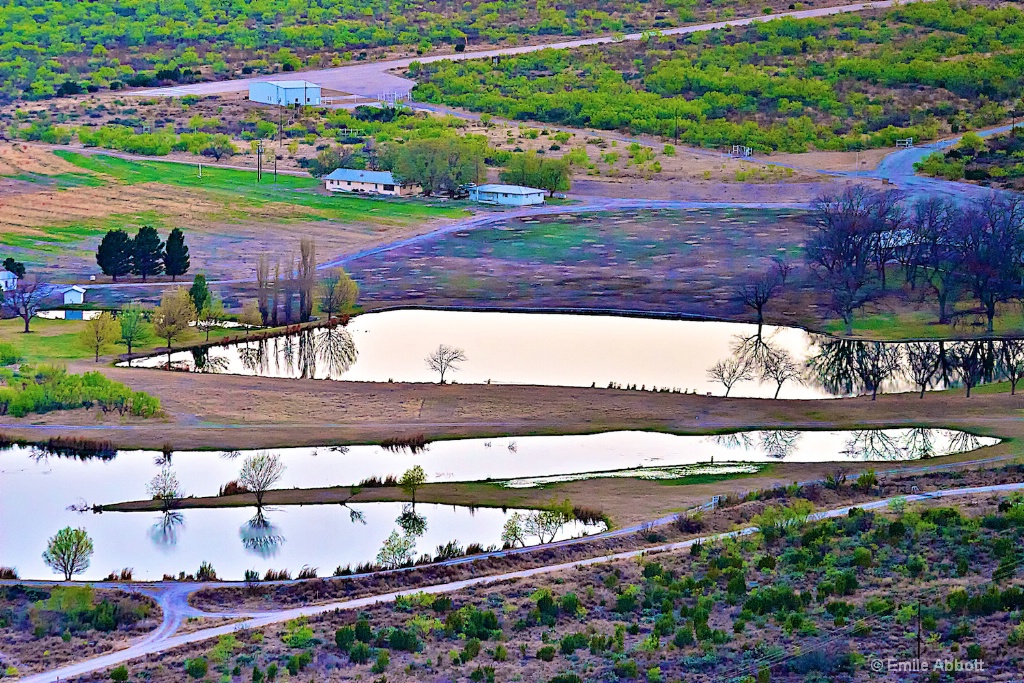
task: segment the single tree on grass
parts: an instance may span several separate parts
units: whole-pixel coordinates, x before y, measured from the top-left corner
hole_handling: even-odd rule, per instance
[[[168,366],[170,365],[171,347],[174,340],[186,338],[191,335],[191,323],[196,320],[197,314],[191,298],[185,289],[179,287],[172,290],[165,291],[161,299],[161,304],[155,308],[152,316],[154,331],[159,337],[167,341],[168,355]]]
[[[341,268],[329,270],[320,280],[319,287],[319,302],[321,310],[329,320],[337,313],[349,313],[358,299],[359,288],[357,283]]]
[[[786,381],[800,381],[802,376],[800,369],[789,353],[783,349],[771,349],[764,359],[761,375],[762,381],[772,381],[776,383],[776,390],[773,398],[777,399],[783,385]]]
[[[65,580],[70,580],[73,575],[86,571],[90,565],[91,558],[94,552],[93,542],[84,528],[74,529],[66,526],[49,539],[46,550],[43,554],[43,561],[56,572],[64,575]]]
[[[285,468],[279,455],[263,451],[247,456],[240,472],[239,483],[249,490],[255,495],[258,506],[262,506],[265,492],[280,479]]]
[[[209,341],[211,330],[221,324],[225,317],[225,313],[222,300],[217,296],[211,295],[204,306],[199,312],[198,323],[200,329],[204,331],[206,341]]]
[[[190,265],[189,249],[185,242],[185,237],[183,231],[179,228],[174,228],[171,232],[167,240],[164,258],[164,270],[166,274],[171,276],[174,282],[177,276],[184,275],[189,271]]]
[[[83,347],[94,353],[95,362],[99,361],[100,354],[120,339],[121,335],[120,323],[108,312],[104,312],[99,316],[86,322],[84,327],[79,334],[79,341]]]
[[[127,354],[131,354],[134,347],[148,339],[149,334],[141,306],[134,302],[125,305],[121,310],[118,317],[120,325],[120,341],[127,346]]]
[[[775,298],[783,287],[790,269],[788,265],[781,261],[775,261],[771,268],[755,276],[748,282],[740,286],[737,291],[737,297],[742,304],[756,312],[759,331],[764,319],[763,314],[765,307],[771,299]]]
[[[255,300],[250,300],[245,303],[239,316],[239,323],[245,326],[246,336],[247,338],[251,329],[263,326],[263,317],[259,307],[259,303]]]
[[[193,282],[188,291],[194,306],[197,312],[201,312],[208,302],[211,296],[211,293],[207,284],[206,279],[204,274],[200,273],[195,275]]]
[[[415,505],[415,497],[417,489],[425,483],[426,479],[425,472],[421,466],[417,465],[404,472],[399,481],[400,488],[411,497],[413,505]]]
[[[162,274],[164,267],[165,245],[160,239],[156,229],[150,226],[141,226],[133,241],[132,262],[133,273],[142,277],[145,282],[148,276]]]
[[[753,374],[752,370],[747,362],[745,358],[731,358],[719,361],[712,367],[708,371],[708,378],[722,384],[726,388],[725,397],[728,397],[732,387],[739,382],[753,379]]]
[[[147,485],[147,492],[153,500],[159,500],[165,512],[169,510],[175,501],[181,499],[184,495],[178,479],[171,469],[165,466],[160,471]]]
[[[103,274],[111,277],[115,283],[119,277],[130,274],[133,270],[133,256],[134,246],[132,238],[123,230],[109,230],[101,241],[96,254],[96,261]]]
[[[5,292],[1,292],[3,309],[10,315],[21,318],[24,323],[24,333],[29,333],[31,320],[39,313],[45,300],[50,296],[53,288],[49,285],[39,282],[37,278],[21,277],[14,288]]]
[[[447,371],[455,372],[458,371],[458,364],[467,360],[467,356],[462,349],[444,344],[440,344],[437,349],[430,354],[426,359],[427,366],[432,370],[440,374],[440,384],[444,384],[444,377]]]

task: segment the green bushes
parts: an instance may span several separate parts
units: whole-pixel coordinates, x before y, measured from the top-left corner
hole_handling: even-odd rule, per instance
[[[207,674],[208,668],[208,664],[206,659],[202,657],[185,660],[185,671],[192,679],[201,679]]]
[[[14,346],[8,343],[0,343],[0,366],[5,366],[17,363],[21,360],[21,355]]]
[[[43,365],[36,367],[24,366],[16,373],[1,375],[6,381],[6,387],[0,387],[0,414],[21,417],[31,413],[43,413],[59,410],[99,407],[105,412],[117,412],[146,418],[156,416],[160,411],[160,403],[158,399],[142,392],[133,392],[127,386],[109,379],[98,372],[89,372],[82,375],[68,374],[63,367]]]
[[[543,661],[548,662],[553,661],[555,654],[555,648],[550,645],[545,645],[538,649],[536,654],[537,658]]]

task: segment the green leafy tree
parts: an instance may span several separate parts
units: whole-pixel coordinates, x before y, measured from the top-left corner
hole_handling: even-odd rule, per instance
[[[44,563],[56,572],[64,575],[65,580],[70,580],[73,575],[82,573],[89,568],[94,549],[93,542],[84,528],[74,529],[66,526],[49,539],[46,550],[43,554]]]
[[[487,146],[484,138],[448,136],[407,141],[403,144],[393,143],[386,147],[383,162],[399,179],[418,183],[427,194],[454,193],[458,187],[470,182],[477,182],[486,177],[485,161]]]
[[[426,479],[425,471],[420,465],[416,465],[404,472],[398,483],[403,490],[411,497],[413,505],[415,503],[415,497],[417,489],[425,483]]]
[[[150,226],[141,226],[133,240],[132,259],[132,273],[141,276],[144,282],[150,276],[163,273],[165,249],[164,242],[160,239],[156,229]]]
[[[191,335],[190,323],[196,320],[197,314],[192,299],[187,291],[180,287],[164,292],[160,304],[154,311],[152,316],[154,332],[161,338],[167,340],[168,354],[168,365],[170,364],[171,346],[174,340],[186,338]]]
[[[164,270],[166,274],[172,277],[172,281],[176,281],[177,276],[184,275],[189,271],[190,265],[190,260],[189,249],[185,242],[185,237],[183,231],[178,228],[174,228],[168,237],[164,257]]]
[[[7,257],[3,262],[3,266],[5,270],[12,273],[20,279],[24,277],[26,272],[25,265],[11,257]]]
[[[225,312],[222,300],[217,295],[211,295],[199,314],[198,324],[205,334],[206,341],[209,341],[211,330],[219,326],[225,317]]]
[[[132,238],[122,229],[108,231],[101,241],[96,254],[97,263],[104,275],[110,276],[116,282],[118,278],[133,273],[133,259],[134,247]]]
[[[87,321],[79,334],[79,343],[95,355],[95,363],[99,361],[100,354],[114,344],[121,336],[120,324],[110,313],[105,311],[100,316]]]
[[[411,563],[415,546],[415,540],[396,531],[392,532],[383,544],[377,556],[377,564],[386,569],[396,569]]]
[[[189,289],[189,293],[196,311],[202,311],[206,306],[210,300],[211,294],[206,281],[205,275],[201,273],[195,275],[193,283]]]
[[[358,284],[341,268],[329,270],[320,280],[319,293],[319,302],[321,310],[329,320],[337,313],[349,313],[354,306],[358,298],[359,290]]]
[[[118,317],[120,325],[120,341],[127,346],[127,353],[131,354],[134,347],[146,341],[149,337],[149,330],[145,320],[141,306],[135,302],[124,305],[121,310]]]
[[[566,159],[548,159],[540,157],[534,150],[526,153],[513,155],[505,169],[501,172],[500,177],[503,182],[511,183],[548,190],[550,195],[557,191],[564,191],[570,189],[571,185],[570,174],[570,162]]]

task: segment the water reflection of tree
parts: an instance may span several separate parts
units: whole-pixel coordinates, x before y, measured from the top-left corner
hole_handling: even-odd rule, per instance
[[[275,525],[268,520],[262,506],[258,506],[254,517],[244,524],[239,531],[243,546],[247,550],[264,558],[272,557],[277,554],[278,549],[286,540]]]
[[[244,368],[253,374],[258,375],[266,375],[269,369],[268,362],[268,342],[264,338],[251,343],[247,340],[244,346],[239,348],[238,352],[240,360]]]
[[[317,340],[316,354],[318,359],[326,368],[327,373],[332,377],[337,377],[349,370],[359,356],[352,336],[344,326],[333,325],[321,330]]]
[[[172,546],[176,545],[179,533],[184,527],[184,517],[182,513],[171,510],[165,510],[151,528],[149,534],[151,539],[155,544],[165,546]]]
[[[952,454],[970,451],[981,447],[981,442],[979,437],[973,434],[961,431],[946,431],[948,442],[947,448],[944,454]]]
[[[925,459],[933,457],[937,454],[936,443],[935,445],[936,430],[927,428],[912,428],[907,431],[903,438],[905,451],[907,455],[907,459]]]
[[[195,348],[191,350],[195,370],[200,373],[206,373],[213,374],[225,372],[229,366],[228,359],[220,356],[211,356],[207,347]]]
[[[737,432],[733,433],[714,435],[707,438],[712,442],[727,449],[750,449],[755,443],[753,435],[749,432]]]
[[[868,460],[900,460],[907,459],[905,455],[905,446],[902,439],[895,433],[884,430],[857,430],[852,432],[843,450],[843,454]]]
[[[425,516],[418,514],[415,510],[414,506],[408,504],[403,507],[401,515],[396,519],[396,523],[408,537],[417,538],[425,534],[427,527],[427,521]]]
[[[802,436],[801,432],[797,430],[767,430],[759,433],[759,439],[760,447],[766,456],[781,459],[791,454],[796,448],[798,443]]]
[[[864,392],[871,394],[873,400],[886,384],[897,380],[905,374],[903,353],[900,344],[834,338],[825,336],[818,336],[813,340],[818,351],[807,360],[810,379],[831,394],[840,395]]]

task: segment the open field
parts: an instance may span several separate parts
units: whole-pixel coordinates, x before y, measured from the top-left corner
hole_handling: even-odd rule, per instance
[[[993,493],[926,505],[859,510],[824,521],[807,522],[808,502],[823,491],[808,488],[726,509],[750,522],[765,524],[775,509],[793,520],[776,531],[627,559],[600,562],[544,576],[521,576],[493,586],[470,586],[444,596],[421,594],[312,617],[184,646],[129,666],[154,681],[179,680],[186,658],[208,660],[215,669],[250,677],[249,669],[284,668],[332,681],[367,679],[369,664],[392,680],[422,680],[426,677],[464,678],[478,670],[480,680],[503,680],[572,681],[634,678],[709,681],[764,668],[774,681],[806,681],[809,673],[833,681],[870,680],[873,659],[911,659],[918,627],[922,629],[925,658],[983,658],[986,671],[997,680],[1013,680],[1021,631],[1013,615],[1021,595],[1013,543],[1020,533],[1020,498]],[[314,581],[287,587],[204,593],[205,606],[250,600],[257,609],[272,597],[307,604],[348,583]],[[717,527],[713,516],[683,533],[690,537]],[[375,592],[396,589],[386,579]]]
[[[28,263],[33,271],[53,280],[80,281],[98,272],[93,255],[100,238],[107,229],[124,228],[132,232],[140,225],[154,225],[164,234],[175,226],[185,230],[192,254],[192,272],[205,272],[208,278],[251,277],[260,253],[288,254],[304,235],[316,238],[322,254],[344,253],[420,232],[437,219],[464,216],[463,210],[418,203],[324,196],[316,179],[281,175],[275,185],[271,175],[257,186],[254,173],[229,169],[205,168],[201,179],[194,167],[160,162],[138,162],[61,152],[56,156],[43,148],[14,146],[1,160],[33,176],[9,192],[0,191],[3,213],[0,219],[0,251]]]

